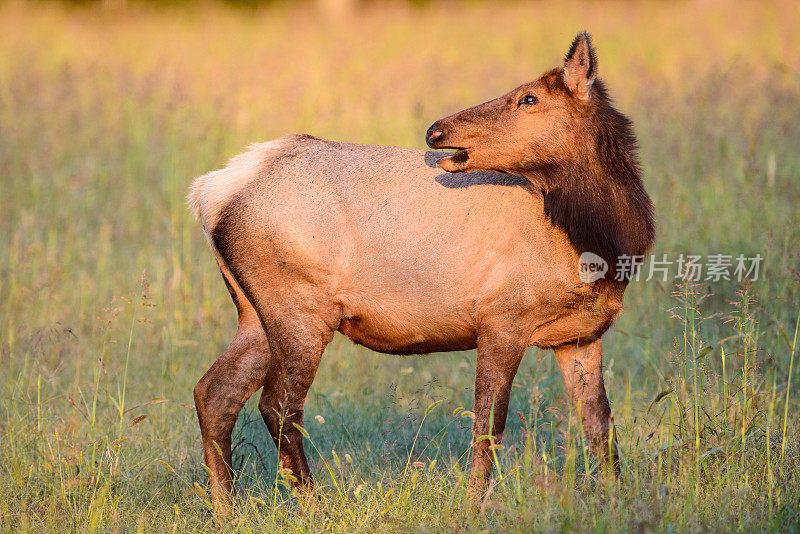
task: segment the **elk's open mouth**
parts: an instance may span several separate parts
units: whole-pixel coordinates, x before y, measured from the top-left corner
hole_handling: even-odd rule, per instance
[[[466,170],[470,156],[469,152],[471,147],[460,146],[450,143],[448,137],[449,137],[444,128],[440,125],[440,121],[436,121],[428,130],[426,134],[426,141],[429,147],[435,150],[453,150],[454,152],[439,159],[437,163],[439,167],[448,172],[456,172]]]
[[[456,146],[437,146],[435,150],[452,150],[453,152],[446,157],[452,157],[459,153],[463,153],[469,150],[470,147]]]
[[[469,153],[470,147],[445,147],[443,148],[455,150],[453,153],[440,159],[438,162],[439,167],[448,172],[457,172],[463,169],[469,158]]]

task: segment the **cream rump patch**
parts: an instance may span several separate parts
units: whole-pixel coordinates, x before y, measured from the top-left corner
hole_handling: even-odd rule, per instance
[[[257,177],[264,164],[274,160],[278,156],[294,145],[295,136],[290,136],[271,141],[253,144],[248,147],[247,151],[232,158],[224,168],[196,178],[192,184],[188,198],[188,203],[197,218],[201,220],[207,232],[211,232],[215,226],[223,209],[234,195],[253,179]]]

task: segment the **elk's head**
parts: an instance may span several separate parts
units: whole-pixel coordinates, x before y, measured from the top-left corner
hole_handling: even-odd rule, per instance
[[[457,149],[455,153],[441,159],[437,164],[447,172],[464,172],[472,170],[491,170],[522,174],[526,171],[559,163],[580,153],[587,143],[587,130],[591,125],[590,116],[598,95],[605,101],[605,96],[601,84],[596,84],[597,62],[588,32],[580,32],[574,40],[564,61],[563,67],[548,71],[535,81],[525,84],[498,98],[460,112],[435,122],[427,131],[426,140],[429,147],[437,149]]]

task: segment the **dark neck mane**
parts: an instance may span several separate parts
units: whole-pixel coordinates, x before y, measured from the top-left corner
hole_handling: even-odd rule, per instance
[[[620,256],[644,255],[654,242],[655,230],[652,203],[643,186],[637,156],[637,145],[630,120],[612,107],[602,82],[597,80],[592,88],[593,95],[589,110],[587,134],[595,140],[588,143],[585,152],[581,151],[570,162],[549,166],[543,170],[544,183],[544,208],[546,214],[554,224],[564,230],[579,254],[587,251],[595,253],[607,261],[612,272]]]

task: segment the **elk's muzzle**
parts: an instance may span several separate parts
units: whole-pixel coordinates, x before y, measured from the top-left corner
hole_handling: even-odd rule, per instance
[[[437,163],[439,167],[448,172],[458,172],[467,170],[467,163],[469,156],[467,147],[456,144],[451,140],[443,123],[447,119],[442,119],[432,124],[426,132],[426,141],[429,147],[435,149],[454,149],[457,151],[448,156],[441,158]]]

